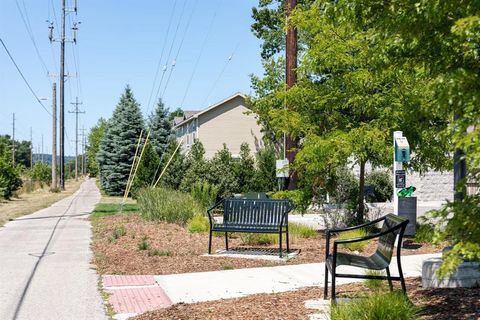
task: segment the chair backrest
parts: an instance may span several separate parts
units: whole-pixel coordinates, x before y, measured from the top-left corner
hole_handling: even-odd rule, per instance
[[[292,208],[292,203],[288,200],[258,199],[247,199],[229,198],[224,200],[224,223],[252,225],[279,225],[284,217],[284,225],[288,224],[288,213]]]
[[[385,218],[383,225],[381,229],[381,233],[386,232],[387,233],[379,237],[377,250],[376,253],[382,255],[386,261],[390,262],[392,257],[397,235],[399,235],[398,244],[401,245],[402,238],[407,224],[408,224],[409,220],[403,217],[398,216],[391,214],[387,214]]]

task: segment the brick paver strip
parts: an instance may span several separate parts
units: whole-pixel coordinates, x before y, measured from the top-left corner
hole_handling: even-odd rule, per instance
[[[169,307],[173,304],[163,290],[159,287],[138,287],[140,288],[135,288],[107,290],[109,294],[109,302],[117,314],[125,313],[141,313],[152,310]]]
[[[104,275],[103,278],[103,283],[104,287],[108,287],[137,286],[142,286],[155,285],[156,281],[152,275],[125,275],[127,276],[119,275]]]

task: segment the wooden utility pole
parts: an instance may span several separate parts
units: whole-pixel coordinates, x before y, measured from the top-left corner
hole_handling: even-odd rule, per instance
[[[57,172],[56,168],[57,154],[56,152],[57,148],[57,133],[56,100],[56,84],[57,83],[53,82],[52,87],[52,163],[51,161],[52,169],[52,177],[51,188],[53,189],[57,188]]]
[[[77,182],[78,178],[78,131],[78,114],[81,113],[86,113],[83,111],[79,111],[79,110],[78,106],[82,104],[82,102],[78,102],[78,97],[76,97],[76,102],[70,103],[76,106],[75,107],[74,111],[69,111],[69,113],[75,113],[76,119],[76,124],[75,129],[76,133],[75,144],[75,179]]]
[[[297,76],[296,72],[297,66],[297,31],[288,21],[288,25],[286,37],[286,82],[287,90],[295,85],[297,80]],[[286,136],[285,141],[285,156],[289,161],[290,165],[294,162],[296,154],[297,141],[294,137]],[[297,175],[295,171],[291,171],[288,180],[288,190],[292,190],[296,189],[297,179]],[[298,0],[287,0],[287,18],[289,17],[296,6]]]
[[[33,140],[32,127],[30,127],[30,158],[31,162],[30,165],[30,169],[34,168],[33,167]]]
[[[65,72],[64,68],[65,50],[65,12],[66,14],[65,0],[61,0],[62,4],[61,21],[61,31],[60,48],[61,46],[60,55],[60,80],[59,78],[60,86],[60,117],[59,121],[60,129],[60,135],[59,139],[60,145],[60,157],[59,161],[60,169],[60,186],[61,190],[65,190],[64,154],[64,97]]]
[[[13,113],[12,130],[12,162],[14,166],[15,164],[15,113]]]

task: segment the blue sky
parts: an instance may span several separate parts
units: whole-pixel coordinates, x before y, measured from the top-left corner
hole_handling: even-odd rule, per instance
[[[180,107],[186,110],[202,109],[237,92],[250,93],[250,74],[261,74],[260,43],[250,31],[252,7],[258,5],[256,0],[78,0],[78,14],[71,13],[66,17],[67,37],[71,37],[70,27],[74,21],[80,21],[76,47],[70,43],[66,44],[66,68],[69,73],[80,75],[68,79],[65,85],[65,110],[73,110],[71,103],[77,95],[84,104],[79,107],[87,113],[80,116],[80,127],[91,128],[100,117],[110,117],[126,84],[131,86],[144,114],[152,110],[154,97],[161,96],[169,109]],[[49,43],[47,19],[54,22],[54,37],[58,37],[60,22],[60,0],[0,0],[0,36],[38,97],[49,97],[43,104],[51,110],[51,83],[42,64],[41,59],[50,73],[59,75],[59,43]],[[44,152],[51,153],[51,117],[38,103],[30,92],[2,47],[0,45],[0,134],[12,133],[12,112],[16,117],[16,138],[29,140],[32,127],[35,153],[39,147],[42,133],[44,137]],[[65,113],[66,135],[73,141],[66,142],[65,151],[68,156],[74,154],[75,123],[74,114]],[[158,62],[164,50],[155,90],[151,94]],[[39,58],[23,20],[29,26],[41,57]],[[75,0],[67,0],[68,6],[72,7]],[[163,72],[164,64],[168,68]]]

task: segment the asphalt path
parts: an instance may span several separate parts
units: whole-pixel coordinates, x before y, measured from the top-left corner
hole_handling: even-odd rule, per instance
[[[87,217],[101,197],[93,179],[87,179],[76,193],[56,203],[49,207],[11,221],[0,229],[0,320],[30,319],[41,320],[46,319],[71,320],[90,319],[88,320],[107,319],[102,299],[98,291],[98,276],[90,265],[92,254],[90,249],[91,227]]]

